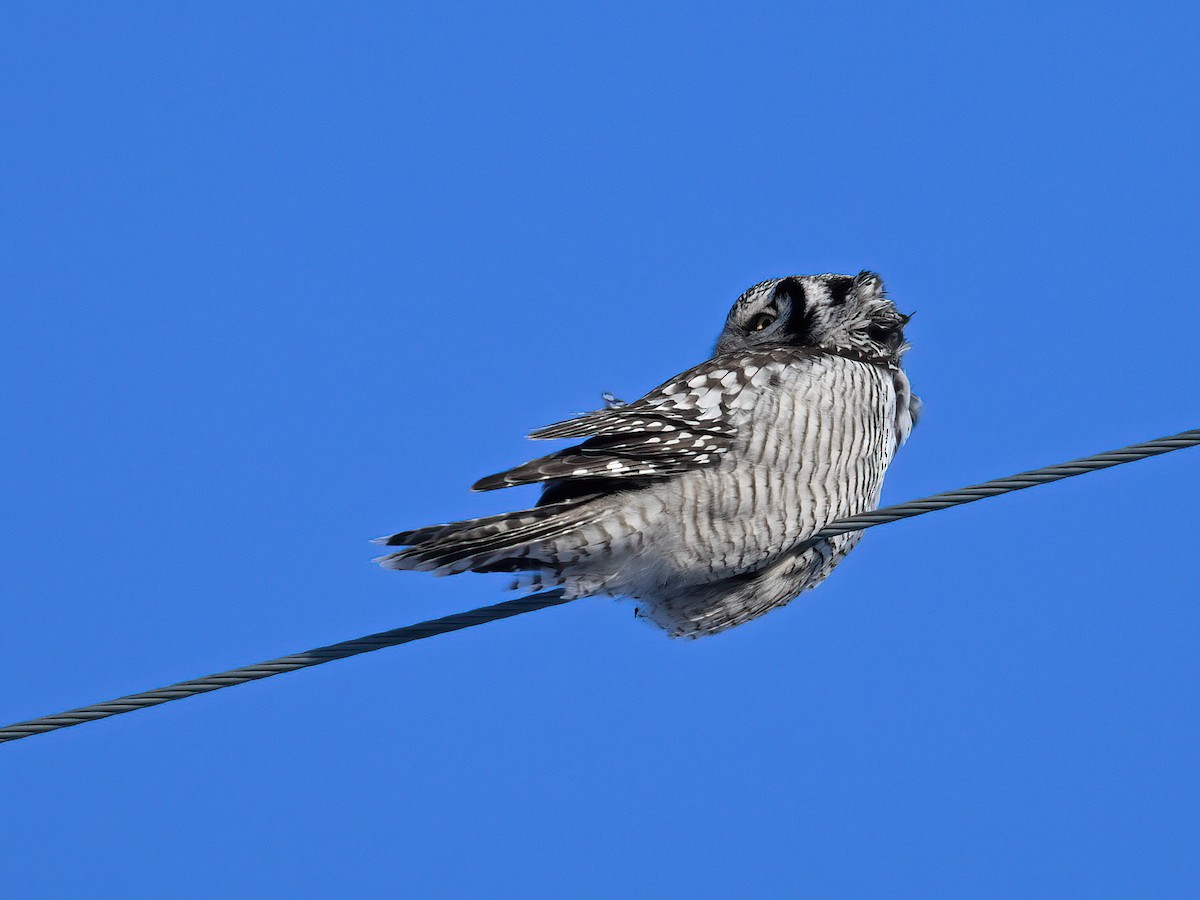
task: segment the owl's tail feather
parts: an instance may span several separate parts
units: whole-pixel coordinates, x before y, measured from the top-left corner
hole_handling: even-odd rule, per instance
[[[553,549],[544,543],[588,524],[596,518],[596,512],[574,500],[525,510],[406,531],[377,539],[377,543],[389,546],[406,546],[403,550],[380,557],[376,561],[386,569],[427,571],[439,575],[454,574],[467,571],[513,572],[554,568]]]

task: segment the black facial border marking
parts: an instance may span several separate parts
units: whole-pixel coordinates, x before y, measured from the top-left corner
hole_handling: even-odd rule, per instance
[[[809,308],[804,285],[798,277],[790,276],[780,280],[774,291],[775,300],[787,299],[789,303],[788,317],[783,330],[789,335],[791,343],[802,344],[809,339],[812,328],[812,312]]]
[[[829,277],[826,281],[827,286],[830,293],[830,299],[831,305],[838,306],[845,303],[850,292],[854,285],[854,278],[849,276],[838,275]]]

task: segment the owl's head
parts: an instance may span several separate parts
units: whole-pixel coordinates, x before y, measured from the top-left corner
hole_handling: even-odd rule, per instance
[[[885,293],[882,280],[877,274],[865,271],[855,276],[829,274],[793,276],[765,281],[750,288],[734,303],[716,346],[717,354],[781,345],[856,351],[868,357],[894,363],[908,347],[902,331],[910,316],[901,315]]]

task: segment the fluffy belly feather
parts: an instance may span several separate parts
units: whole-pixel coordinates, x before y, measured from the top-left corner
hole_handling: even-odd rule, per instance
[[[855,544],[859,535],[840,536],[797,556],[786,551],[835,519],[877,507],[884,474],[895,449],[895,393],[885,370],[835,356],[801,372],[781,374],[779,384],[766,385],[745,397],[740,405],[738,443],[718,467],[696,470],[624,497],[604,530],[623,535],[607,559],[567,580],[577,593],[624,595],[640,600],[642,612],[677,634],[702,634],[728,627],[779,606],[821,581]]]

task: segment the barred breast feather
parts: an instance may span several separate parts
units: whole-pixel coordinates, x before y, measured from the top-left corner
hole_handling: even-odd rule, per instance
[[[896,373],[880,366],[835,355],[817,354],[766,367],[768,383],[737,398],[730,417],[739,429],[737,439],[717,469],[688,473],[666,489],[650,488],[646,493],[662,503],[662,518],[679,523],[677,529],[655,529],[655,545],[643,554],[657,563],[621,586],[618,592],[645,598],[644,613],[679,636],[711,633],[748,620],[781,605],[823,580],[858,540],[857,534],[831,539],[797,556],[789,550],[835,519],[877,507],[884,474],[901,436]]]

